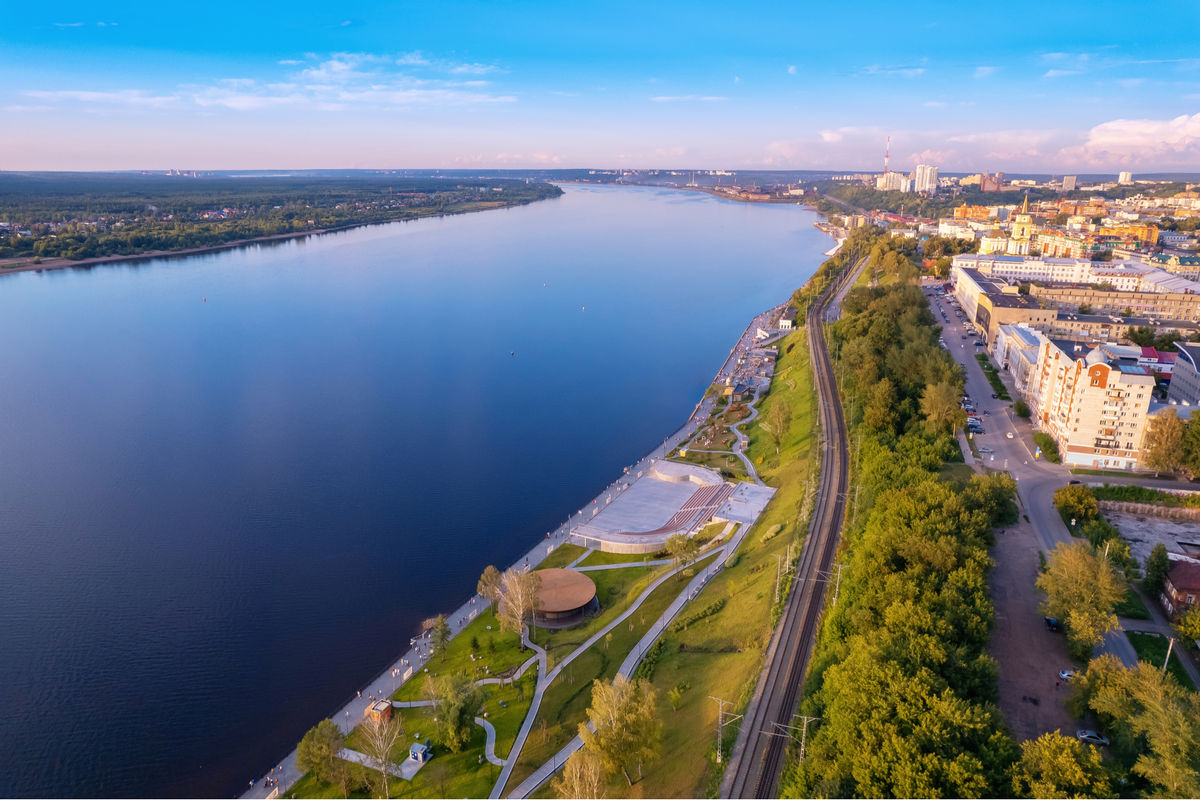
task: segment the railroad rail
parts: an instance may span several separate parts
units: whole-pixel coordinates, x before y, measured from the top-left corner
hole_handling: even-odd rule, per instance
[[[763,671],[745,714],[721,789],[721,797],[752,798],[776,798],[795,710],[815,643],[829,576],[841,536],[849,477],[849,459],[846,426],[822,323],[837,316],[837,308],[830,309],[831,301],[839,301],[863,269],[866,259],[862,259],[840,279],[825,289],[810,307],[806,322],[818,400],[822,438],[821,475],[809,535],[803,547],[791,593],[769,647]]]

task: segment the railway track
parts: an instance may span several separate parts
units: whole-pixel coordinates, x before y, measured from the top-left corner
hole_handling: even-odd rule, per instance
[[[863,268],[864,259],[817,297],[806,318],[822,431],[822,470],[809,534],[799,561],[793,589],[767,653],[764,670],[746,712],[721,789],[721,797],[752,798],[776,798],[784,759],[791,736],[791,724],[813,649],[830,574],[840,538],[849,479],[846,425],[823,329],[833,299],[841,297]]]

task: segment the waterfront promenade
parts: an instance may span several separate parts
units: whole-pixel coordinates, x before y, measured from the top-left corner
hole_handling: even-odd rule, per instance
[[[561,544],[567,542],[573,530],[583,524],[629,487],[634,480],[692,436],[709,417],[715,400],[704,396],[684,424],[636,463],[624,468],[621,474],[590,502],[537,542],[510,566],[521,569],[533,569]],[[387,666],[372,680],[358,690],[330,717],[344,734],[349,734],[362,720],[373,699],[388,698],[410,678],[421,673],[431,654],[428,638],[422,635],[413,638],[408,649]],[[293,749],[262,777],[249,782],[242,798],[272,798],[283,795],[303,776],[296,763],[297,750]],[[772,320],[777,318],[783,306],[779,305],[756,315],[735,343],[716,376],[717,383],[732,374],[738,359],[758,343],[754,336],[759,328],[770,329]],[[478,595],[473,595],[447,616],[452,636],[456,636],[490,604]],[[313,725],[321,719],[314,716]]]

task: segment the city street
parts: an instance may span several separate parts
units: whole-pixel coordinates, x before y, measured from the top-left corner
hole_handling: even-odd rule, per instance
[[[1040,594],[1032,587],[1037,575],[1037,551],[1048,553],[1059,543],[1072,541],[1072,536],[1053,505],[1053,493],[1073,479],[1082,482],[1134,483],[1157,488],[1178,488],[1178,482],[1131,477],[1073,475],[1066,466],[1051,464],[1034,455],[1033,424],[1014,415],[1009,401],[993,398],[993,389],[975,355],[988,349],[973,343],[985,341],[970,323],[960,319],[951,295],[939,296],[929,281],[924,287],[936,319],[942,326],[947,350],[966,370],[965,392],[971,399],[985,431],[972,439],[980,454],[976,458],[967,447],[966,434],[959,435],[968,465],[1009,472],[1018,486],[1019,524],[1000,534],[992,556],[998,561],[992,580],[997,619],[995,652],[1000,666],[1001,705],[1019,737],[1028,738],[1070,723],[1062,704],[1066,689],[1055,679],[1057,670],[1068,665],[1064,637],[1045,631],[1038,608]],[[1122,629],[1109,634],[1097,652],[1110,652],[1128,666],[1137,665],[1137,655]],[[1000,377],[1013,400],[1018,398],[1010,375],[1002,372]]]

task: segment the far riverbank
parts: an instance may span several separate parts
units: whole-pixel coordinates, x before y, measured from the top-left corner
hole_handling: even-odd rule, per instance
[[[408,222],[518,207],[530,204],[526,202],[502,203],[484,208],[451,209],[439,212],[394,219],[367,221],[338,226],[234,240],[218,244],[191,248],[147,251],[135,254],[106,256],[74,260],[63,258],[44,259],[36,263],[30,257],[17,257],[0,260],[0,275],[32,271],[44,271],[118,263],[136,262],[159,259],[190,256],[216,252],[261,244],[266,244],[400,222]]]

